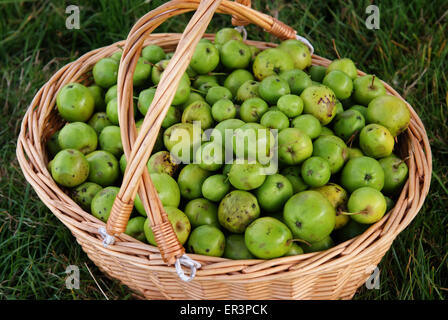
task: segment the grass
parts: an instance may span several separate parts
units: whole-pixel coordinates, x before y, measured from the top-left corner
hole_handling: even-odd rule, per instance
[[[133,297],[128,289],[103,275],[90,261],[70,233],[42,203],[23,177],[15,157],[16,141],[23,115],[34,95],[56,70],[86,52],[125,38],[135,21],[163,1],[106,1],[72,1],[81,7],[81,27],[78,31],[65,29],[65,1],[21,1],[7,0],[0,3],[0,200],[0,299],[106,299],[127,299]],[[378,75],[393,86],[413,105],[425,124],[432,145],[434,171],[430,193],[421,211],[409,227],[400,234],[380,264],[380,290],[368,290],[362,286],[355,299],[446,299],[448,287],[447,240],[448,162],[448,108],[448,49],[446,37],[448,26],[448,2],[441,0],[429,2],[421,0],[395,1],[382,1],[380,7],[380,30],[368,30],[363,23],[367,17],[365,10],[371,1],[320,1],[303,0],[294,2],[272,1],[253,1],[255,8],[280,19],[311,40],[318,54],[332,59],[336,58],[332,43],[333,38],[341,56],[352,58],[361,70]],[[79,290],[65,289],[65,270],[68,265],[76,265],[80,267],[81,285]],[[182,32],[191,13],[165,22],[157,31]],[[230,25],[230,16],[217,15],[209,27],[208,32],[216,32],[219,28]],[[248,26],[249,38],[267,41],[275,39],[255,26]]]

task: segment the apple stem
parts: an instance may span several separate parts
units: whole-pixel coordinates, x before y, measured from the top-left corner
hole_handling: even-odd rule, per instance
[[[399,159],[401,160],[397,163],[393,165],[394,169],[398,169],[398,168],[401,164],[406,163],[404,162],[410,158],[410,156],[407,156],[407,157],[403,159]]]
[[[352,213],[340,210],[339,212],[338,210],[338,214],[341,215],[353,215],[358,213]]]
[[[208,75],[211,76],[228,75],[225,73],[213,72],[209,72]]]
[[[308,242],[302,239],[292,239],[288,241],[294,242],[298,242],[306,244],[307,246],[311,246],[311,243]]]
[[[340,210],[339,209],[338,214],[349,215],[364,214],[368,214],[368,211],[367,210],[363,210],[358,212],[353,213]]]
[[[204,92],[200,90],[198,90],[194,88],[190,88],[191,91],[197,92],[203,94],[204,94]]]
[[[375,75],[372,76],[372,81],[370,85],[370,89],[373,89],[374,87],[374,85]]]
[[[345,211],[344,210],[342,206],[341,206],[336,209],[336,213],[337,217],[338,215],[342,215],[344,213],[341,213]]]
[[[357,135],[359,131],[358,129],[357,132],[356,130],[348,140],[347,142],[350,148],[352,147],[353,142]]]
[[[399,166],[403,163],[404,163],[404,160],[400,160],[399,162],[393,165],[394,169],[398,169]]]
[[[335,40],[333,39],[332,38],[333,48],[338,58],[338,59],[342,59],[341,58],[336,47]]]

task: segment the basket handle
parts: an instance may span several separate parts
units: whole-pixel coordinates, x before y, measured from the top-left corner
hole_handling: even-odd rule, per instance
[[[274,24],[279,24],[271,31],[267,31],[281,39],[286,39],[295,38],[300,41],[307,46],[310,50],[311,54],[315,53],[314,52],[314,48],[309,40],[304,37],[297,35],[295,30],[286,25],[285,25],[278,20],[274,19]],[[247,32],[244,27],[245,26],[251,23],[251,21],[234,15],[232,15],[232,23],[238,31],[242,32],[244,36],[243,39],[246,40]],[[249,8],[251,7],[251,0],[236,0],[234,1]],[[296,35],[293,35],[289,32],[292,32]]]
[[[296,33],[293,29],[274,18],[232,1],[224,0],[173,0],[155,9],[144,16],[134,25],[127,38],[120,63],[117,88],[118,92],[119,118],[124,152],[128,161],[122,184],[111,211],[106,227],[107,234],[116,236],[125,231],[133,206],[133,200],[138,192],[148,216],[154,236],[163,259],[169,266],[185,254],[185,250],[178,240],[168,219],[146,168],[146,164],[149,158],[163,120],[170,106],[181,77],[188,66],[197,44],[202,37],[215,11],[232,15],[240,19],[244,19],[258,25],[272,34],[282,39],[291,38],[296,38]],[[133,73],[142,49],[143,43],[148,34],[168,18],[194,9],[198,9],[185,29],[176,50],[160,80],[154,98],[137,137],[133,112]]]
[[[232,25],[237,26],[245,26],[249,24],[250,22],[246,20],[233,15],[231,21]],[[251,6],[251,0],[234,0],[238,3],[245,6],[250,8]]]

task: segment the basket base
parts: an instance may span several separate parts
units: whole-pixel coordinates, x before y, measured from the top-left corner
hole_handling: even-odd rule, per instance
[[[142,268],[106,254],[99,250],[95,250],[91,243],[84,243],[78,239],[83,249],[99,269],[113,279],[118,279],[133,291],[137,299],[160,300],[336,300],[340,299],[345,300],[352,299],[358,289],[369,279],[372,268],[378,264],[384,254],[375,255],[375,259],[367,255],[354,266],[329,270],[318,277],[309,275],[297,275],[279,280],[271,280],[255,279],[251,281],[235,282],[196,279],[188,283],[180,280],[175,272],[157,271]]]

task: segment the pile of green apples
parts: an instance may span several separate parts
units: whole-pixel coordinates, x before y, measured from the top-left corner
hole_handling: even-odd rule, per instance
[[[346,58],[334,60],[328,67],[312,65],[310,50],[298,40],[285,40],[276,47],[261,50],[244,42],[239,32],[230,27],[218,31],[213,42],[206,39],[200,40],[164,119],[147,167],[167,215],[180,242],[192,253],[236,259],[268,259],[324,250],[358,235],[383,217],[392,207],[408,176],[408,166],[393,151],[399,134],[406,130],[410,121],[410,113],[404,101],[388,94],[382,82],[373,75],[359,76],[354,62]],[[126,168],[118,121],[117,80],[121,51],[98,61],[92,69],[92,84],[68,83],[57,94],[57,109],[66,124],[48,139],[49,169],[54,180],[86,211],[106,222]],[[172,56],[156,45],[149,45],[143,49],[133,76],[134,94],[134,114],[138,131],[150,106],[160,79]],[[157,245],[141,200],[137,194],[133,213],[125,232],[140,241]],[[255,134],[259,149],[244,139],[247,132]],[[240,156],[230,161],[223,161],[228,154]],[[231,136],[224,135],[225,130],[233,130]]]

